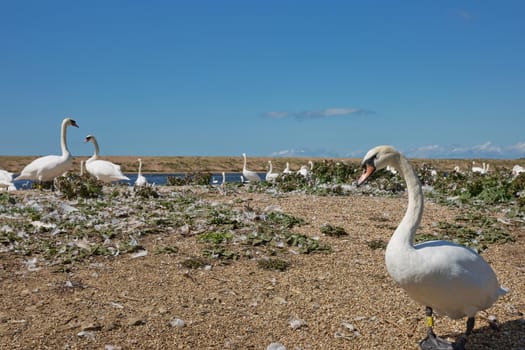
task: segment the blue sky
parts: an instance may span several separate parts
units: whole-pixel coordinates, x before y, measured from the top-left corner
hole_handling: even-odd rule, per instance
[[[358,157],[377,144],[391,144],[412,157],[453,158],[525,158],[525,1],[296,1],[276,0],[254,1],[0,1],[0,155],[36,155],[59,154],[59,127],[62,119],[70,115],[81,127],[68,129],[68,145],[74,155],[90,155],[94,148],[82,141],[87,134],[96,135],[103,155],[240,155],[243,151],[252,156],[284,155]]]

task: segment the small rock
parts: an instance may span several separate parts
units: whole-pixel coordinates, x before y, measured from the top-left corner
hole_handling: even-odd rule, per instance
[[[266,350],[286,350],[286,348],[283,344],[275,342],[276,343],[272,343],[267,346]]]
[[[306,322],[305,321],[300,319],[293,318],[289,320],[290,327],[294,330],[296,330],[302,327],[307,326]]]
[[[185,327],[185,321],[181,319],[177,318],[173,318],[169,321],[169,325],[172,327],[181,328]]]

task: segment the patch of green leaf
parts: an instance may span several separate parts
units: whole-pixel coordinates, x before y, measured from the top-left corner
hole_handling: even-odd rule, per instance
[[[323,224],[320,229],[321,233],[322,233],[329,236],[339,237],[348,235],[348,234],[344,228],[336,226],[334,226],[330,224]]]
[[[217,245],[225,242],[230,241],[233,239],[233,234],[229,232],[207,232],[209,233],[204,233],[198,236],[197,240],[200,242],[212,243]]]

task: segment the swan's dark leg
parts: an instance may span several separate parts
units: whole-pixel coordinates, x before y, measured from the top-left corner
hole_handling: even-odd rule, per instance
[[[433,315],[432,317],[433,312],[432,308],[427,306],[425,314],[426,314],[426,323],[428,328],[427,333],[427,337],[420,341],[420,348],[423,350],[454,350],[456,349],[453,344],[438,337],[437,337],[433,331]]]
[[[474,327],[475,322],[475,318],[470,316],[467,320],[467,327],[464,335],[460,336],[458,340],[454,343],[453,342],[454,349],[459,350],[463,350],[465,349],[465,345],[467,341],[468,337],[471,334]]]
[[[421,349],[426,350],[464,350],[466,342],[468,337],[472,332],[475,322],[475,318],[470,316],[467,320],[467,326],[465,334],[460,337],[456,342],[452,343],[446,341],[436,336],[433,330],[433,316],[432,318],[433,311],[431,307],[426,307],[426,321],[428,328],[427,333],[427,337],[420,342]]]

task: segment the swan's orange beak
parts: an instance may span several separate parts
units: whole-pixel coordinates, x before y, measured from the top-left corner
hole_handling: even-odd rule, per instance
[[[357,182],[357,186],[359,186],[365,182],[375,171],[376,169],[374,165],[367,163],[363,165],[363,172]]]

